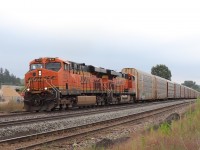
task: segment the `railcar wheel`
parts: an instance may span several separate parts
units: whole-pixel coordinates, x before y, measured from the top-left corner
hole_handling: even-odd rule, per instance
[[[60,106],[59,109],[60,110],[64,109],[63,108],[63,105],[62,104],[58,105]]]

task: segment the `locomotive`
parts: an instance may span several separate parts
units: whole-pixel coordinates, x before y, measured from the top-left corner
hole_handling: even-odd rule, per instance
[[[59,106],[61,110],[62,108],[88,106],[113,104],[120,103],[133,102],[135,99],[135,91],[134,84],[135,80],[134,76],[124,73],[120,73],[112,70],[91,66],[93,65],[86,65],[83,63],[77,63],[69,61],[65,61],[59,58],[40,58],[34,60],[30,62],[30,67],[29,71],[25,75],[25,80],[26,90],[24,98],[24,106],[27,111],[40,111],[45,110],[49,111]]]
[[[42,58],[36,59],[30,62],[30,66],[29,70],[25,75],[25,83],[26,87],[24,97],[24,108],[28,111],[49,111],[53,110],[58,107],[61,109],[65,108],[74,107],[105,105],[127,103],[131,103],[141,101],[162,99],[183,98],[195,98],[199,96],[199,92],[184,86],[180,85],[159,77],[145,73],[136,69],[132,68],[126,68],[122,69],[122,72],[117,72],[113,70],[97,67],[90,65],[86,65],[83,63],[77,63],[70,61],[66,61],[59,58],[52,58],[46,57]]]

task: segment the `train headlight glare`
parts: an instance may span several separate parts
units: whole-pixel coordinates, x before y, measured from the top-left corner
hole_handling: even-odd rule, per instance
[[[43,89],[48,90],[48,88],[46,87]]]
[[[27,90],[28,91],[30,91],[29,87]]]
[[[42,71],[40,69],[38,73],[40,77],[41,75],[42,77]]]

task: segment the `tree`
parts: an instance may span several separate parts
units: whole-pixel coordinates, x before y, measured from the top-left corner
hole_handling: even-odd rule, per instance
[[[9,70],[7,69],[0,68],[0,87],[2,83],[3,84],[8,84],[17,85],[21,85],[21,79],[16,77],[14,74],[10,74]]]
[[[2,83],[4,79],[3,78],[3,72],[4,72],[3,68],[0,68],[0,85]]]
[[[10,77],[10,73],[6,68],[4,71],[4,81],[3,82],[5,83],[9,83]]]
[[[171,72],[168,67],[162,64],[154,66],[153,66],[151,70],[151,74],[154,75],[164,78],[168,80],[171,80],[172,74],[171,76]]]
[[[200,91],[199,85],[195,84],[197,83],[193,81],[183,81],[185,82],[181,84],[188,87],[189,87],[195,90]]]

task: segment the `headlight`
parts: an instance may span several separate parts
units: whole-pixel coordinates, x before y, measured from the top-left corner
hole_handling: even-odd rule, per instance
[[[27,90],[28,91],[30,91],[29,87]]]
[[[41,75],[42,77],[42,71],[40,69],[38,73],[40,77]]]
[[[45,86],[44,90],[48,90],[47,86],[46,88]]]

